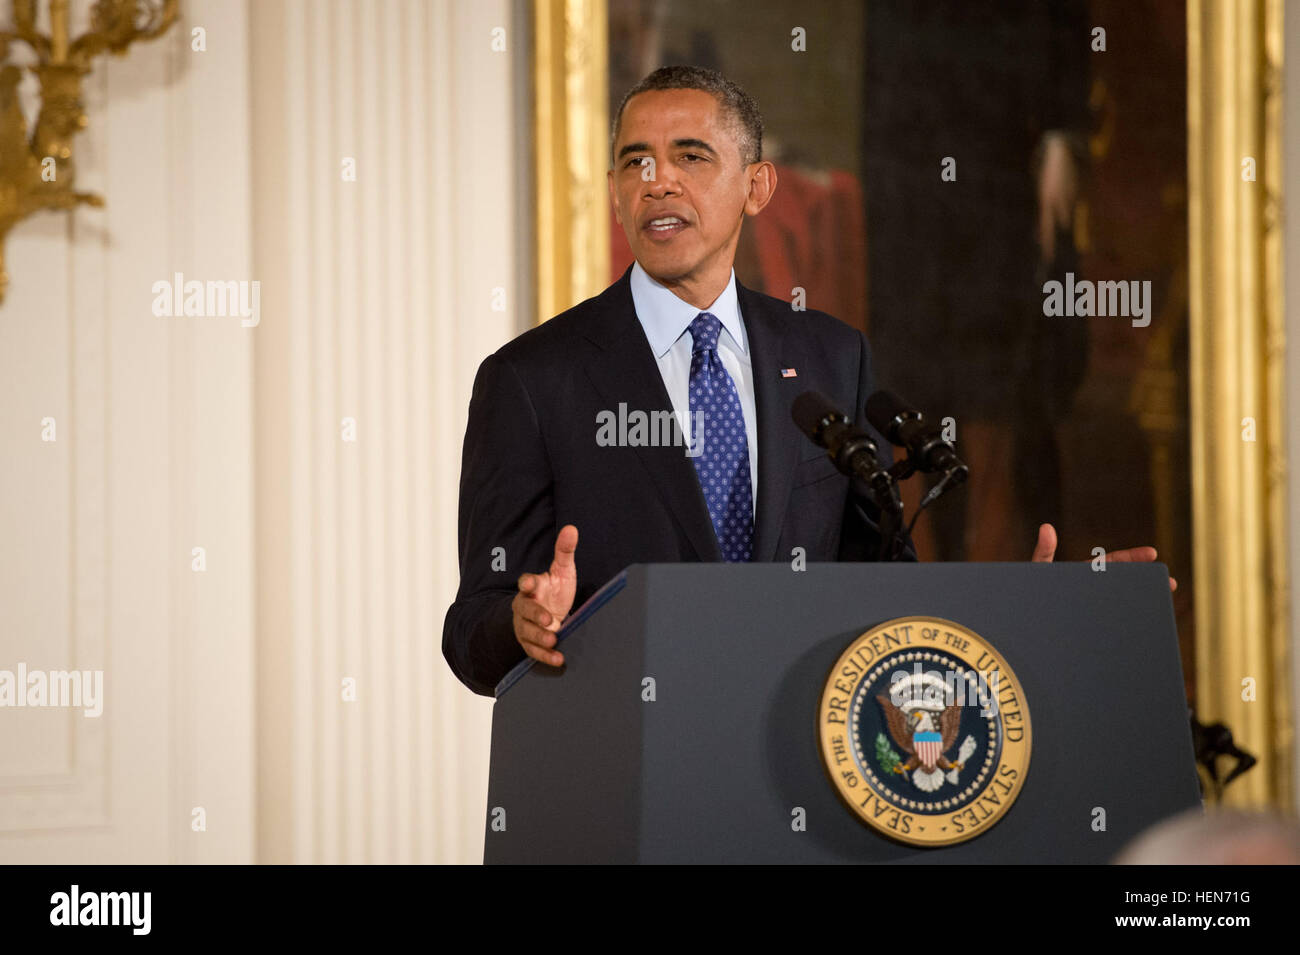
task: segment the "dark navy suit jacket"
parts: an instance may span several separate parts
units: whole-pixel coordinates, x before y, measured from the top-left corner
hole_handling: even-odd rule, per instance
[[[608,289],[509,342],[481,363],[473,387],[463,451],[459,507],[460,587],[444,622],[443,653],[456,675],[475,692],[492,696],[496,683],[525,656],[513,633],[511,605],[520,573],[548,570],[559,528],[570,522],[578,527],[576,608],[618,572],[633,563],[719,561],[720,553],[693,461],[680,446],[601,446],[596,439],[600,412],[673,410],[656,361],[634,309],[629,269]],[[866,399],[875,390],[868,342],[863,334],[821,311],[793,311],[789,303],[736,284],[752,362],[758,432],[758,481],[753,560],[791,561],[798,546],[809,561],[876,560],[879,536],[849,499],[863,488],[838,472],[829,457],[798,430],[791,417],[792,401],[805,390],[821,390],[874,437],[887,464],[888,444],[862,417]]]

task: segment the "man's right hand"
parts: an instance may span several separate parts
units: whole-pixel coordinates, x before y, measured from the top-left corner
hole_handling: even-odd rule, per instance
[[[522,574],[517,581],[518,591],[512,603],[514,634],[527,655],[540,662],[555,666],[563,665],[563,655],[552,649],[557,643],[556,633],[572,607],[576,592],[576,568],[574,556],[578,540],[578,531],[575,525],[564,525],[557,536],[552,564],[545,574]]]

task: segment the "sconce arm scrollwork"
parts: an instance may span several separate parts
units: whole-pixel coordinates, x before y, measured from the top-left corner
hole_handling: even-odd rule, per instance
[[[0,305],[4,300],[9,278],[4,265],[4,242],[16,223],[42,210],[69,210],[83,204],[100,207],[105,203],[99,195],[76,191],[72,139],[88,125],[81,94],[81,80],[90,70],[93,58],[105,52],[122,55],[132,43],[154,39],[164,33],[179,16],[179,0],[96,0],[90,10],[90,30],[72,40],[69,33],[69,0],[49,0],[50,34],[38,32],[35,0],[10,0],[12,29],[0,31]],[[38,78],[41,106],[30,130],[19,100],[18,89],[25,68]],[[36,65],[20,66],[10,60],[20,43],[34,55]]]

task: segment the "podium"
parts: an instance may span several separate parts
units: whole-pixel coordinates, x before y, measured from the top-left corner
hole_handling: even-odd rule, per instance
[[[1147,826],[1201,803],[1166,568],[1160,564],[1111,564],[1099,572],[1087,563],[810,564],[802,570],[776,563],[632,565],[569,618],[561,632],[562,670],[525,661],[500,683],[494,708],[484,859],[489,863],[1105,863]],[[858,635],[888,621],[915,616],[942,618],[976,633],[995,648],[1019,682],[1032,726],[1032,751],[1014,803],[985,832],[956,844],[924,847],[899,842],[865,823],[841,794],[822,756],[821,709],[830,673]]]

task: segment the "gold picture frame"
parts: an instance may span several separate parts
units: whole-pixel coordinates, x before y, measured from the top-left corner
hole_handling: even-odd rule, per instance
[[[1294,710],[1290,692],[1284,374],[1285,345],[1282,260],[1281,80],[1284,12],[1282,0],[1244,0],[1236,3],[1190,0],[1187,7],[1191,471],[1196,606],[1197,712],[1202,722],[1222,721],[1231,729],[1238,744],[1259,757],[1259,764],[1224,791],[1227,804],[1291,810]],[[1254,160],[1256,181],[1246,180],[1247,160]]]
[[[535,252],[538,323],[601,291],[608,284],[610,237],[606,174],[608,168],[607,89],[608,12],[605,0],[537,0],[533,7],[534,73],[536,236]]]

